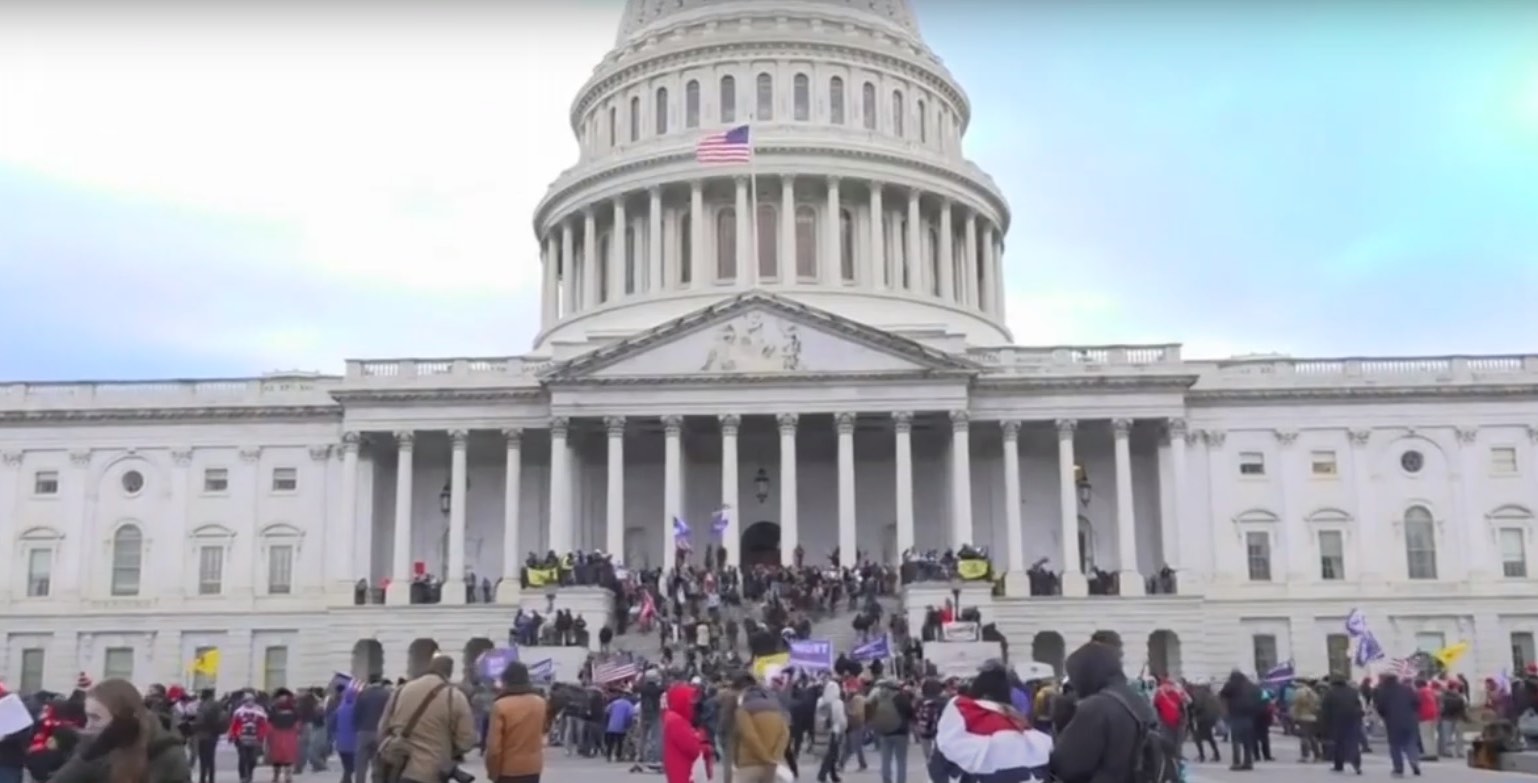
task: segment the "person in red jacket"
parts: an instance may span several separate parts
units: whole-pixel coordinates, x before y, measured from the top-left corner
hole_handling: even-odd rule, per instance
[[[1187,711],[1187,697],[1182,687],[1166,677],[1161,683],[1153,696],[1153,705],[1162,729],[1176,748],[1183,748],[1185,726]]]
[[[251,783],[260,753],[268,738],[270,727],[267,712],[257,704],[254,697],[247,695],[234,713],[230,722],[229,739],[236,748],[238,756],[238,771],[240,783]]]
[[[667,783],[690,783],[694,764],[704,751],[704,744],[699,731],[693,725],[696,691],[691,685],[678,684],[669,689],[666,694],[666,711],[663,716],[663,765]]]

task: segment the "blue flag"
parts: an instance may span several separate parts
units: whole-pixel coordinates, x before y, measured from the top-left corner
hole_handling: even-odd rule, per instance
[[[883,635],[879,638],[858,646],[851,653],[851,657],[860,661],[866,661],[883,660],[893,657],[890,642],[889,635]]]

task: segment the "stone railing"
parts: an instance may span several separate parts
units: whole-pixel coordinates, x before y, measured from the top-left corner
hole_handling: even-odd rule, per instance
[[[541,371],[550,366],[550,360],[542,358],[502,357],[476,357],[478,358],[346,360],[345,380],[350,383],[386,384],[394,382],[408,383],[437,382],[495,383],[510,380],[534,380]]]
[[[1197,389],[1260,387],[1383,386],[1500,383],[1538,383],[1538,355],[1491,355],[1428,357],[1302,359],[1280,357],[1258,357],[1192,363],[1202,376]]]
[[[974,349],[967,356],[989,368],[997,368],[1010,373],[1033,374],[1061,374],[1065,373],[1179,371],[1183,368],[1180,344],[1156,344],[1152,345],[1117,345],[1087,346],[1005,347]]]
[[[339,377],[306,374],[237,379],[172,380],[159,381],[51,382],[0,384],[0,409],[55,409],[242,404],[280,404],[329,403],[326,391],[340,383]]]

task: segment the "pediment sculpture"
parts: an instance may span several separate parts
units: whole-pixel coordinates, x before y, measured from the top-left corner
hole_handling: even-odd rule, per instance
[[[803,370],[801,362],[802,343],[796,326],[792,324],[775,324],[766,322],[762,315],[758,313],[724,324],[717,330],[714,342],[701,369],[702,372],[737,373],[795,372]]]

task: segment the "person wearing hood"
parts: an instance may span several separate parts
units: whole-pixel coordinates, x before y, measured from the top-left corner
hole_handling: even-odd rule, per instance
[[[665,696],[667,711],[662,715],[663,749],[663,766],[667,783],[691,783],[693,768],[704,751],[704,743],[700,731],[694,727],[694,712],[697,693],[694,687],[686,684],[677,684],[668,689]]]
[[[1256,733],[1258,719],[1265,706],[1260,688],[1240,671],[1234,670],[1220,691],[1219,697],[1225,705],[1232,748],[1232,762],[1230,769],[1236,771],[1252,770],[1254,761],[1258,751]]]
[[[735,757],[732,761],[735,765],[734,779],[739,783],[775,783],[777,766],[787,760],[790,736],[787,718],[775,697],[760,686],[752,685],[742,691],[734,719]]]
[[[328,734],[332,737],[342,768],[341,783],[354,783],[358,742],[358,727],[356,719],[356,706],[359,690],[355,683],[350,683],[342,689],[338,706],[326,716]]]
[[[1343,676],[1336,675],[1331,678],[1330,687],[1320,700],[1316,729],[1320,736],[1330,738],[1330,752],[1333,772],[1341,772],[1349,762],[1357,774],[1361,774],[1361,736],[1363,721],[1363,709],[1358,689]]]
[[[1130,780],[1140,749],[1138,739],[1145,731],[1156,730],[1157,718],[1151,705],[1132,691],[1122,670],[1120,651],[1109,645],[1092,641],[1079,648],[1065,661],[1065,672],[1078,697],[1072,716],[1059,730],[1051,757],[1051,768],[1057,779],[1066,783],[1123,783]]]
[[[830,679],[823,686],[820,697],[816,701],[815,711],[819,715],[826,715],[828,723],[827,744],[824,757],[817,776],[818,783],[825,783],[830,779],[835,783],[841,782],[839,763],[844,736],[848,729],[848,717],[842,697],[842,690],[837,681]]]
[[[1380,678],[1374,697],[1374,707],[1383,720],[1393,772],[1397,776],[1402,776],[1407,759],[1413,774],[1421,775],[1418,726],[1419,696],[1410,686],[1402,682],[1393,674],[1384,674]]]
[[[992,663],[974,678],[969,693],[955,697],[942,709],[936,730],[935,744],[927,762],[929,777],[934,783],[946,783],[958,777],[968,780],[1046,781],[1053,756],[1053,739],[1012,706],[1009,675],[999,666]]]
[[[190,783],[191,773],[182,738],[164,727],[158,717],[149,710],[137,688],[125,680],[113,678],[98,683],[87,693],[85,704],[85,725],[81,732],[82,740],[80,748],[50,779],[56,783]]]
[[[501,674],[501,691],[491,706],[484,755],[488,782],[493,783],[538,783],[542,773],[547,705],[545,699],[532,686],[527,665],[514,661]]]

